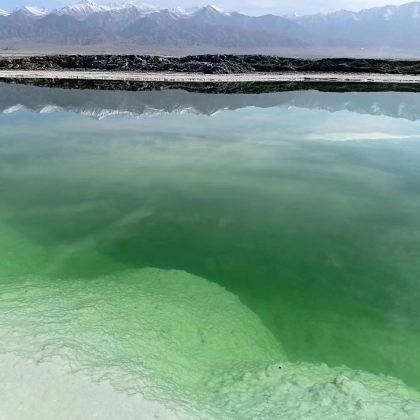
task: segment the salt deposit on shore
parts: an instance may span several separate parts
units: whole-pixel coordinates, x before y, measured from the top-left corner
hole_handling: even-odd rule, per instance
[[[68,368],[63,360],[56,358],[48,362],[40,363],[11,354],[0,355],[0,419],[9,420],[84,420],[97,418],[102,420],[131,419],[145,420],[154,419],[166,419],[170,420],[179,418],[176,414],[167,408],[162,403],[145,400],[140,394],[132,395],[116,391],[109,383],[92,381],[89,377],[79,373],[69,373]]]
[[[159,73],[161,72],[149,73],[102,71],[53,71],[43,70],[39,71],[25,70],[0,70],[0,79],[54,79],[87,80],[122,81],[155,82],[213,83],[268,82],[338,82],[371,83],[420,83],[420,75],[386,74],[362,73],[317,73],[313,72],[273,73],[224,74]]]
[[[420,401],[415,394],[398,381],[345,369],[332,369],[322,365],[284,363],[268,365],[264,369],[259,368],[227,373],[219,378],[213,378],[208,384],[214,400],[203,406],[203,411],[189,411],[180,406],[175,412],[166,407],[158,398],[155,402],[144,399],[140,393],[132,395],[115,389],[108,382],[95,382],[82,373],[70,373],[64,361],[57,358],[41,363],[10,354],[0,356],[0,392],[2,397],[0,405],[0,419],[15,420],[88,420],[96,418],[103,420],[196,419],[267,419],[326,420],[347,419],[374,420],[416,420],[420,419]]]

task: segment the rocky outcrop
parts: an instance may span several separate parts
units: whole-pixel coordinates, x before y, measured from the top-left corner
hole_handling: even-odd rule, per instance
[[[179,57],[172,57],[137,55],[53,55],[51,56],[39,56],[8,58],[0,58],[0,69],[19,70],[93,70],[131,71],[150,72],[175,72],[217,74],[251,73],[256,72],[324,72],[400,74],[420,75],[420,61],[415,61],[337,58],[333,59],[304,59],[259,55],[203,55]]]

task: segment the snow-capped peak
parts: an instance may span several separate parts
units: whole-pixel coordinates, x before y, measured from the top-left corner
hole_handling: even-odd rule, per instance
[[[68,15],[73,17],[77,19],[83,19],[94,13],[98,13],[107,11],[113,8],[101,5],[96,3],[92,0],[83,0],[78,3],[66,6],[56,12],[57,14],[62,15]]]
[[[4,10],[0,9],[0,16],[9,16],[10,14],[10,13]]]
[[[28,5],[27,5],[17,10],[22,13],[23,13],[28,16],[33,16],[40,17],[44,16],[48,14],[48,11],[45,9],[34,6]]]
[[[222,9],[216,6],[212,5],[209,5],[205,6],[205,9],[212,12],[222,14],[226,14],[226,12]]]
[[[201,13],[205,13],[207,15],[221,15],[219,14],[225,15],[229,15],[230,13],[224,11],[216,6],[212,5],[208,5],[203,7],[197,8],[195,10],[195,14]]]
[[[160,10],[158,7],[153,5],[136,0],[131,0],[127,2],[125,2],[122,6],[118,7],[120,8],[134,7],[141,12],[146,12],[144,13],[150,12],[154,12]]]

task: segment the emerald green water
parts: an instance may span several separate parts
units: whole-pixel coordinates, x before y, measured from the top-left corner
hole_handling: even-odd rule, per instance
[[[277,95],[278,107],[268,93],[269,106],[260,105],[263,95],[248,96],[246,105],[221,107],[216,114],[192,112],[140,113],[129,107],[130,116],[96,119],[88,116],[89,103],[73,104],[76,93],[54,90],[55,101],[69,99],[71,106],[54,109],[55,113],[45,113],[47,103],[42,103],[43,114],[24,108],[8,109],[0,117],[0,275],[8,280],[28,275],[70,284],[73,279],[93,279],[130,270],[152,267],[167,270],[181,270],[215,283],[237,296],[274,336],[291,362],[323,363],[393,376],[420,390],[420,117],[378,111],[391,103],[403,105],[398,93],[351,93],[351,99],[365,103],[361,111],[333,104],[340,99],[339,93],[297,92]],[[146,95],[163,103],[174,98],[172,92],[138,93],[127,93],[127,97]],[[190,100],[206,104],[214,100],[213,95],[182,93]],[[409,100],[419,101],[418,94],[405,94]],[[122,93],[107,92],[105,99]],[[28,86],[27,96],[37,93]]]

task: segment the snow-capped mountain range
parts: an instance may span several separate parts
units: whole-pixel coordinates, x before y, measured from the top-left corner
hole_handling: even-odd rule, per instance
[[[186,10],[179,8],[165,9],[135,0],[115,6],[103,5],[91,0],[83,0],[78,3],[54,10],[47,10],[34,6],[28,6],[8,11],[0,10],[0,40],[3,45],[9,41],[21,41],[35,43],[78,45],[87,45],[118,42],[128,42],[143,46],[202,47],[245,48],[253,48],[255,53],[258,49],[283,47],[294,48],[349,48],[362,50],[366,48],[382,48],[417,51],[420,44],[420,2],[407,3],[401,6],[390,6],[367,9],[360,12],[339,11],[334,13],[303,16],[276,16],[272,15],[258,16],[249,16],[236,12],[226,12],[213,6],[198,7]]]
[[[15,14],[23,14],[34,17],[43,17],[47,15],[70,16],[80,21],[82,21],[95,14],[118,14],[128,10],[129,11],[138,13],[143,16],[153,13],[165,12],[169,12],[175,16],[182,17],[187,17],[195,14],[205,9],[210,13],[225,15],[229,15],[229,13],[211,5],[204,7],[196,7],[187,9],[176,7],[168,9],[159,7],[154,5],[133,0],[114,6],[99,4],[92,0],[82,0],[76,3],[68,5],[59,9],[49,10],[32,5],[27,5],[10,11],[0,10],[0,16],[9,16]]]
[[[115,6],[110,6],[98,4],[91,0],[85,0],[75,4],[69,5],[51,12],[60,15],[66,15],[71,16],[79,20],[83,20],[95,13],[117,13],[127,9],[134,9],[138,12],[145,14],[160,11],[158,7],[144,3],[134,2],[136,1],[130,1],[121,5]]]

